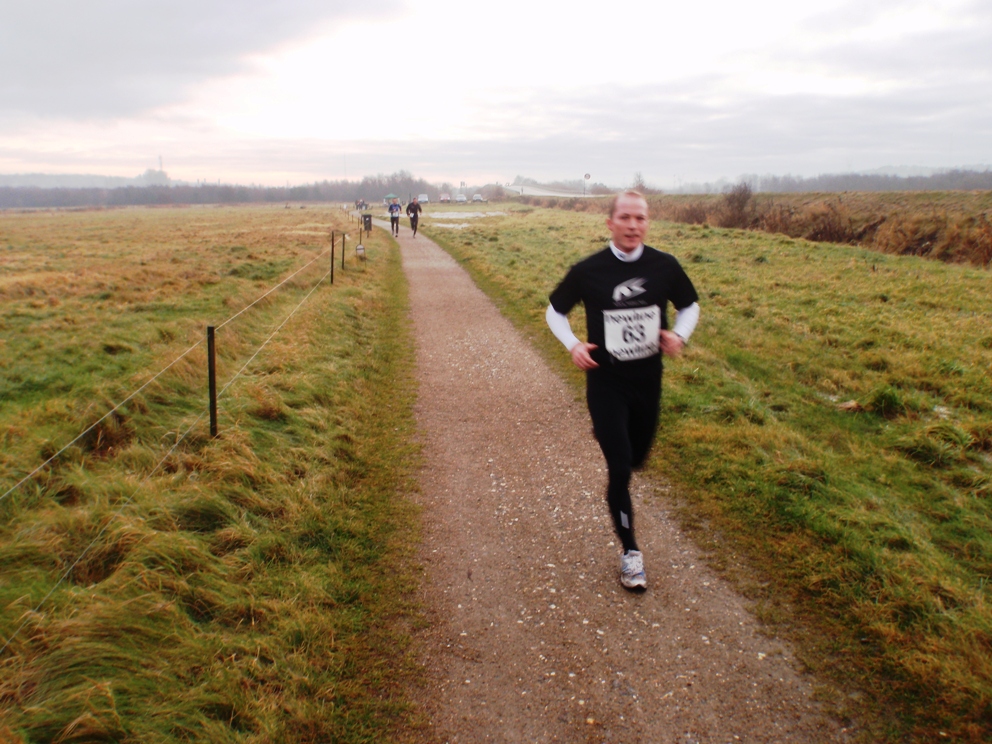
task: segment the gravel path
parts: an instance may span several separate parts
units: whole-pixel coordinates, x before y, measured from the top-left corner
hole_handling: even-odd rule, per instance
[[[821,714],[811,698],[811,680],[797,672],[786,644],[763,636],[741,597],[705,567],[694,544],[680,533],[653,492],[661,487],[635,477],[633,485],[639,542],[644,555],[650,589],[645,594],[628,594],[617,583],[619,555],[605,503],[605,468],[583,402],[547,366],[454,261],[424,235],[414,238],[404,225],[399,241],[410,289],[420,387],[417,417],[425,445],[426,464],[421,476],[424,534],[422,560],[426,570],[423,595],[430,625],[417,639],[428,674],[418,695],[431,723],[422,737],[429,742],[678,742],[846,742],[845,730]]]

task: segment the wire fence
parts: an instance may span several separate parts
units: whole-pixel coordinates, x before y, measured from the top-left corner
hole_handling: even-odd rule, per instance
[[[216,326],[217,329],[222,328],[237,318],[260,302],[268,296],[280,288],[297,275],[331,252],[330,249],[328,249],[279,283],[234,315]]]
[[[24,619],[0,648],[0,658],[10,645],[28,623],[32,616],[36,616],[47,601],[71,574],[74,569],[98,542],[128,505],[132,503],[137,493],[144,485],[163,465],[197,424],[205,417],[206,412],[202,412],[196,419],[176,441],[164,456],[149,473],[144,476],[138,485],[122,503],[118,509],[107,519],[106,523],[93,539],[63,573],[58,580],[30,612],[26,613]]]
[[[159,372],[108,411],[108,412],[29,473],[0,496],[0,503],[13,493],[22,485],[44,469],[48,465],[54,461],[74,444],[91,432],[101,423],[134,398],[176,364],[201,345],[204,340],[200,340],[191,346]]]
[[[14,640],[57,590],[68,578],[83,559],[90,552],[116,520],[133,501],[140,490],[162,467],[193,430],[208,415],[205,409],[196,418],[178,437],[166,453],[148,473],[143,476],[138,484],[111,515],[97,534],[61,575],[57,581],[32,610],[26,613],[21,623],[0,647],[0,658]],[[140,393],[203,343],[202,339],[194,344],[110,410],[102,417],[0,496],[1,502],[119,409]],[[261,352],[308,300],[331,274],[330,270],[322,275],[305,296],[258,347],[250,357],[223,387],[217,395],[218,399],[240,378]],[[241,310],[221,323],[216,328],[224,327],[329,253],[333,264],[333,249],[328,249],[286,278]]]

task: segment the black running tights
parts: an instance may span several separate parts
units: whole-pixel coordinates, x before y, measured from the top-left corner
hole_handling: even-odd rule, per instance
[[[587,402],[593,424],[594,434],[606,459],[608,471],[607,501],[617,535],[625,551],[637,549],[629,487],[632,471],[643,465],[649,453],[657,427],[662,381],[658,378],[632,380],[621,378],[610,370],[596,369],[587,372]]]

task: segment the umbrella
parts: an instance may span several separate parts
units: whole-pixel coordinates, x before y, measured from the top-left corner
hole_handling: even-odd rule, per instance
[[[384,198],[386,199],[390,199],[399,198],[399,196],[395,194],[391,193],[386,195]]]

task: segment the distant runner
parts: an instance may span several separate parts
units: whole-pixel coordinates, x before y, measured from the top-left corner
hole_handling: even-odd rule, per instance
[[[418,197],[413,197],[412,202],[406,206],[406,213],[410,220],[413,236],[415,239],[418,227],[419,217],[422,211],[422,208],[418,201]]]
[[[394,237],[398,237],[399,223],[402,210],[397,198],[394,198],[388,208],[390,219],[392,233]]]
[[[649,225],[647,202],[639,192],[628,191],[615,197],[606,223],[612,237],[609,246],[574,265],[551,295],[545,319],[554,334],[570,351],[574,364],[587,373],[587,402],[595,434],[608,466],[607,502],[622,549],[620,581],[627,589],[646,589],[646,579],[642,556],[634,537],[634,525],[629,486],[632,471],[644,465],[653,442],[659,414],[662,374],[662,355],[679,356],[699,320],[698,295],[675,257],[642,244]],[[580,341],[572,331],[566,314],[581,301],[586,311],[588,343]],[[672,331],[667,326],[667,304],[671,301],[677,312]]]

